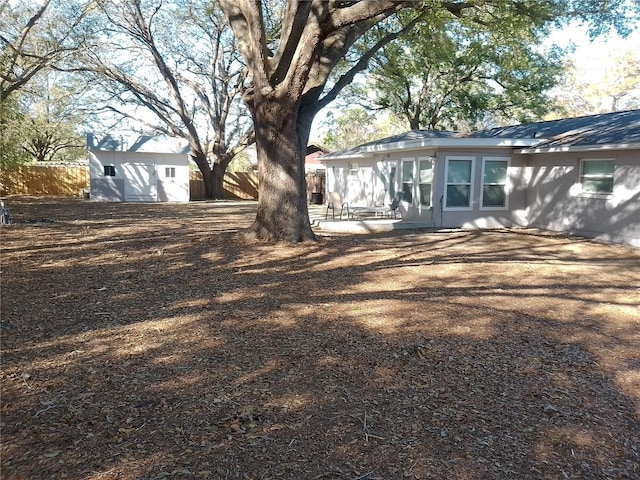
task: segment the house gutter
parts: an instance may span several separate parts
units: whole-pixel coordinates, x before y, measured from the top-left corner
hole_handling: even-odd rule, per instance
[[[574,152],[593,152],[613,150],[617,150],[640,149],[640,143],[621,143],[619,144],[607,144],[595,145],[573,146],[546,147],[538,148],[524,148],[514,151],[518,154],[534,154],[551,153]]]
[[[317,158],[322,162],[334,160],[348,159],[352,159],[373,158],[375,153],[357,152],[357,153],[342,154],[338,156],[330,156],[333,154],[324,155]]]
[[[324,155],[319,158],[322,162],[342,159],[371,158],[376,154],[416,150],[428,148],[525,148],[534,146],[546,140],[544,139],[504,139],[495,138],[429,138],[425,139],[404,141],[385,144],[376,144],[362,147],[356,152],[342,154],[338,152],[331,154]]]

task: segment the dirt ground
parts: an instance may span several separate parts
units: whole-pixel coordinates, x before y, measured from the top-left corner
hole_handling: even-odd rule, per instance
[[[319,243],[285,247],[250,242],[238,233],[252,222],[255,203],[210,202],[182,204],[99,204],[80,200],[9,198],[16,225],[1,228],[2,479],[326,479],[640,479],[640,250],[536,231],[410,231],[362,235],[323,235]]]

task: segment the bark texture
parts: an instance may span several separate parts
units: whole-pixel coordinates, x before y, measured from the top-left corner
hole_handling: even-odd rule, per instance
[[[298,242],[316,239],[310,225],[306,200],[306,188],[304,170],[304,159],[306,152],[306,137],[301,139],[298,135],[298,108],[296,103],[282,99],[259,102],[254,112],[254,120],[256,127],[256,144],[259,163],[258,211],[251,229],[258,238],[271,241],[281,241]]]
[[[253,116],[259,167],[259,190],[258,213],[251,229],[258,238],[266,240],[296,242],[315,239],[308,216],[304,170],[304,160],[310,127],[314,116],[326,103],[318,102],[331,72],[353,44],[375,21],[407,6],[406,2],[386,0],[361,2],[329,2],[316,0],[308,2],[287,2],[282,14],[279,39],[268,38],[262,2],[257,0],[221,0],[220,4],[238,40],[238,46],[247,64],[250,80],[244,93],[244,99]]]

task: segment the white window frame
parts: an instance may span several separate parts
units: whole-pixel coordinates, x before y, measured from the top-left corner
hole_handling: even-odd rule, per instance
[[[476,157],[470,156],[447,156],[445,159],[444,192],[443,207],[443,211],[472,211],[474,203],[474,185]],[[470,181],[469,183],[459,184],[451,184],[447,181],[450,161],[471,161]],[[452,207],[447,206],[448,198],[448,185],[469,185],[470,190],[469,193],[469,206],[460,207],[456,206]]]
[[[389,178],[388,176],[389,186],[389,197],[392,201],[398,191],[398,169],[397,160],[392,162],[387,162],[388,172]]]
[[[103,176],[106,177],[116,177],[117,173],[115,166],[116,165],[110,164],[108,165],[103,165]],[[113,173],[113,175],[107,174],[107,168],[109,168]]]
[[[579,163],[578,180],[580,187],[581,196],[594,197],[608,197],[612,196],[615,188],[615,158],[590,158],[588,159],[580,159]],[[610,175],[602,175],[598,178],[611,178],[612,182],[612,190],[609,192],[597,191],[585,190],[583,186],[583,180],[584,176],[583,172],[584,164],[588,162],[597,162],[595,161],[601,162],[605,161],[613,163],[614,167],[614,172]]]
[[[400,162],[399,191],[404,192],[404,184],[411,184],[410,192],[411,190],[411,201],[404,197],[402,201],[410,205],[415,205],[415,201],[416,197],[415,192],[416,170],[415,163],[415,158],[402,158]],[[411,167],[412,175],[411,182],[405,182],[404,177],[404,167],[405,163],[410,163]]]
[[[417,176],[416,181],[417,185],[416,192],[417,204],[424,207],[428,208],[432,207],[433,203],[433,186],[434,166],[433,157],[419,157],[417,160]],[[422,182],[420,176],[421,171],[420,167],[422,162],[429,162],[431,165],[431,182]],[[421,201],[421,185],[426,185],[430,185],[429,203],[424,205]]]
[[[173,179],[176,178],[176,167],[172,167],[166,166],[165,169],[165,178],[169,178]]]
[[[349,163],[348,166],[348,175],[351,176],[358,176],[359,170],[359,164],[357,163]]]
[[[481,187],[480,210],[508,210],[509,206],[509,200],[511,187],[510,182],[510,177],[511,157],[483,157],[482,160],[481,183]],[[505,206],[484,206],[484,185],[501,185],[503,184],[491,183],[485,183],[485,166],[487,161],[499,161],[506,162],[507,166],[506,169],[506,177],[504,185],[505,193]]]

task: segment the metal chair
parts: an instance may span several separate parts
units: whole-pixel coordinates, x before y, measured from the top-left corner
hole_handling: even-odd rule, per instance
[[[404,192],[398,192],[395,196],[392,202],[388,206],[374,207],[376,206],[367,207],[369,206],[361,207],[352,207],[351,211],[352,215],[357,216],[363,213],[372,213],[377,216],[379,214],[383,216],[388,214],[389,216],[393,215],[394,218],[396,218],[399,206],[404,196]]]
[[[335,220],[335,210],[337,207],[339,204],[341,209],[340,214],[340,219],[342,219],[342,215],[346,207],[347,213],[347,220],[349,217],[349,207],[348,203],[343,200],[339,192],[329,192],[327,195],[327,207],[325,215],[325,220],[327,219],[329,210],[332,210],[332,219]]]

